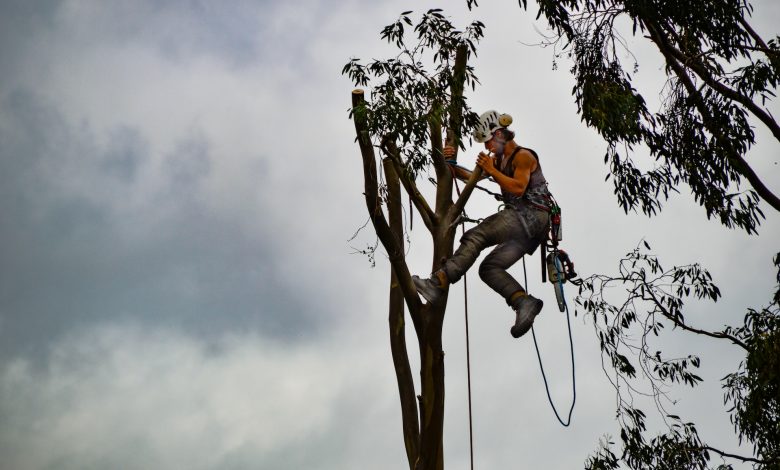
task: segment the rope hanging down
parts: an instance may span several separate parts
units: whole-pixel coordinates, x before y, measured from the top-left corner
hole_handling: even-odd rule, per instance
[[[470,469],[474,470],[473,434],[472,405],[471,377],[470,360],[470,347],[469,330],[468,307],[468,300],[467,277],[465,272],[463,276],[464,294],[465,332],[466,340],[466,351],[468,402],[469,432],[470,464]],[[465,236],[465,221],[472,221],[466,217],[464,211],[457,221],[461,223],[462,232]],[[458,195],[460,196],[461,192],[458,185],[455,169],[450,166],[452,172],[454,184]]]
[[[573,344],[573,340],[571,328],[570,317],[568,306],[564,300],[566,315],[568,333],[570,345],[571,364],[572,376],[572,402],[565,423],[561,418],[557,409],[552,399],[539,348],[533,324],[531,330],[535,348],[548,400],[552,408],[557,419],[562,426],[567,427],[571,424],[571,417],[576,401],[576,387],[575,368]],[[526,289],[528,285],[525,258],[523,256],[523,270]],[[559,279],[562,271],[556,258],[556,269],[559,274]]]

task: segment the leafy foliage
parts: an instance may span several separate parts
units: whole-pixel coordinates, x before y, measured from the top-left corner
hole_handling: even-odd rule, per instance
[[[747,439],[755,445],[756,452],[766,460],[773,460],[777,463],[775,467],[768,466],[765,468],[780,468],[780,289],[779,287],[771,304],[760,311],[751,309],[746,316],[743,327],[731,330],[731,334],[739,338],[749,346],[749,353],[737,372],[728,375],[724,380],[725,402],[731,405],[732,421],[741,439]],[[775,264],[780,266],[780,253],[775,257]],[[778,271],[778,282],[780,285],[780,271]]]
[[[348,75],[356,86],[367,86],[376,80],[381,82],[373,88],[370,99],[364,109],[352,109],[352,113],[366,113],[370,134],[397,139],[407,169],[415,175],[431,163],[430,126],[433,121],[442,125],[448,122],[450,115],[460,111],[464,117],[460,129],[453,129],[456,135],[467,135],[477,122],[478,116],[468,108],[465,98],[453,99],[450,88],[452,82],[455,57],[458,46],[466,45],[469,56],[476,53],[476,43],[483,37],[484,23],[475,21],[461,31],[456,28],[439,9],[431,9],[421,15],[416,24],[412,21],[411,11],[403,12],[395,22],[382,29],[381,37],[398,48],[400,52],[396,57],[386,60],[374,60],[366,64],[353,57],[344,67],[342,73]],[[478,81],[472,67],[466,66],[465,84],[474,89]],[[413,37],[410,41],[408,27],[413,27]]]
[[[544,16],[555,34],[548,44],[571,59],[576,83],[572,91],[582,120],[600,133],[607,144],[605,159],[618,201],[624,211],[641,211],[649,216],[658,213],[666,199],[684,183],[707,215],[728,227],[755,233],[764,215],[758,203],[762,200],[780,212],[780,200],[764,184],[745,158],[755,140],[753,126],[757,122],[768,128],[780,143],[780,127],[766,106],[774,98],[780,76],[780,37],[764,41],[748,23],[753,10],[747,1],[696,0],[681,2],[670,0],[537,0],[540,16]],[[621,261],[617,276],[593,276],[584,283],[578,300],[594,321],[607,372],[617,391],[622,454],[613,453],[614,442],[606,439],[586,464],[589,469],[638,468],[709,468],[710,453],[755,464],[754,468],[780,469],[780,333],[780,287],[769,308],[748,311],[743,325],[711,333],[688,325],[682,312],[689,297],[717,301],[721,295],[709,274],[697,264],[665,271],[656,258],[637,248]],[[753,444],[757,458],[732,455],[701,443],[694,425],[666,412],[667,390],[674,384],[696,387],[702,380],[692,371],[700,365],[699,357],[668,358],[651,349],[652,339],[661,335],[667,323],[689,332],[729,341],[748,353],[738,370],[724,378],[725,399],[738,437]],[[622,63],[623,57],[633,57],[624,35],[647,38],[664,58],[667,80],[660,92],[661,108],[651,111],[634,83],[639,63]],[[667,432],[648,441],[644,412],[634,405],[639,383],[646,385],[667,425]],[[606,292],[615,288],[629,295],[618,303],[606,298]],[[640,153],[649,153],[652,163],[644,169],[635,163]]]
[[[621,259],[617,275],[593,275],[583,281],[576,302],[593,322],[603,356],[603,366],[616,391],[622,454],[613,452],[614,442],[606,439],[586,463],[586,469],[617,469],[624,465],[632,469],[678,468],[708,469],[711,453],[756,463],[762,469],[777,468],[780,446],[780,297],[780,271],[778,275],[778,291],[770,308],[748,312],[743,326],[714,332],[698,329],[688,324],[683,311],[687,299],[718,301],[721,294],[708,271],[696,264],[665,270],[655,256],[649,254],[650,246],[646,242]],[[653,347],[654,338],[661,336],[668,324],[689,332],[726,340],[746,350],[747,358],[738,371],[725,377],[726,402],[731,404],[732,421],[739,436],[754,444],[759,458],[743,457],[725,453],[702,442],[694,424],[668,412],[669,391],[674,384],[695,387],[703,380],[694,372],[701,364],[699,356],[667,357]],[[637,396],[651,396],[668,429],[654,438],[647,438],[647,415],[637,404]],[[780,269],[780,254],[774,262]]]
[[[769,127],[780,142],[780,126],[763,106],[774,97],[780,75],[780,47],[776,38],[765,42],[746,22],[753,8],[745,1],[697,0],[682,2],[672,0],[538,0],[539,16],[544,16],[557,35],[551,42],[573,61],[572,72],[577,80],[573,92],[582,120],[600,133],[608,145],[605,160],[609,165],[618,201],[626,212],[640,210],[647,215],[657,214],[664,202],[683,182],[689,186],[695,199],[704,208],[708,218],[717,218],[724,226],[741,228],[753,234],[764,216],[759,206],[759,194],[777,209],[777,197],[770,193],[743,158],[756,140],[750,119],[757,119]],[[620,59],[627,54],[632,58],[621,28],[625,23],[631,26],[630,34],[648,37],[665,58],[668,80],[662,91],[662,106],[658,112],[650,112],[642,95],[635,89],[633,75],[638,69],[638,63],[623,64]],[[630,156],[643,144],[654,161],[654,168],[641,170]],[[740,189],[747,178],[754,189]]]

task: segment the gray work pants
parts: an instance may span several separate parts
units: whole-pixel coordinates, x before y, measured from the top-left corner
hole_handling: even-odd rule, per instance
[[[485,257],[479,267],[480,278],[508,301],[513,294],[524,289],[506,270],[526,254],[532,254],[544,239],[547,233],[549,214],[522,203],[518,208],[508,207],[489,217],[479,224],[466,232],[460,241],[460,245],[451,258],[447,259],[442,268],[451,283],[457,282],[476,260],[482,250],[491,246],[499,245]]]

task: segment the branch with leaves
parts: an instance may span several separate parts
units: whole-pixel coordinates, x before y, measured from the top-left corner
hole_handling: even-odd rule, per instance
[[[775,98],[780,77],[780,37],[765,41],[750,24],[751,6],[745,1],[695,0],[686,2],[627,0],[537,0],[540,15],[547,20],[554,33],[544,44],[556,47],[556,58],[566,54],[573,61],[572,72],[577,80],[573,92],[583,121],[598,131],[608,144],[605,163],[609,163],[618,202],[626,212],[640,210],[650,217],[661,210],[662,204],[683,182],[690,187],[697,202],[705,208],[707,217],[715,217],[727,227],[738,227],[754,234],[764,216],[759,206],[760,200],[780,212],[780,199],[749,160],[748,153],[755,141],[751,119],[768,127],[776,142],[780,142],[780,125],[767,106]],[[659,112],[650,113],[633,77],[639,66],[623,35],[643,36],[651,41],[666,62],[668,80],[661,92],[663,106]],[[639,146],[644,146],[655,161],[654,167],[647,171],[640,170],[633,160]],[[635,59],[630,65],[621,63],[625,55]],[[520,0],[520,7],[527,7],[525,0]],[[746,180],[750,188],[740,189]]]
[[[709,331],[692,326],[685,320],[684,309],[688,299],[717,302],[721,294],[708,271],[696,264],[664,270],[646,242],[622,258],[616,275],[593,275],[583,281],[576,302],[592,322],[601,348],[604,370],[616,390],[617,414],[623,451],[618,455],[611,450],[615,443],[607,439],[585,465],[589,469],[621,468],[621,462],[632,469],[667,468],[710,468],[710,454],[772,468],[780,459],[780,365],[780,256],[774,260],[778,270],[778,293],[769,307],[760,311],[750,310],[742,327],[726,327],[721,331]],[[721,450],[702,442],[694,423],[686,422],[667,410],[673,402],[669,394],[674,385],[698,386],[703,380],[692,371],[700,366],[701,360],[697,355],[669,358],[653,347],[654,338],[663,335],[666,321],[685,331],[732,343],[748,354],[739,371],[725,377],[726,401],[732,403],[732,420],[741,437],[745,437],[756,446],[756,456],[745,456]],[[648,440],[645,412],[638,406],[641,397],[650,398],[667,427],[666,432]]]

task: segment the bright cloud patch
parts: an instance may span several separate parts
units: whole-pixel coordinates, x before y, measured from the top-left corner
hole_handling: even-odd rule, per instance
[[[306,465],[306,458],[316,459],[317,455],[306,456],[294,450],[303,446],[328,445],[329,434],[347,382],[340,380],[347,367],[361,366],[318,353],[314,348],[289,350],[255,336],[226,339],[215,348],[207,348],[190,338],[169,332],[156,333],[129,327],[101,328],[67,339],[52,349],[48,364],[42,367],[20,360],[8,363],[0,372],[0,420],[0,448],[5,468],[287,468],[290,461]]]

